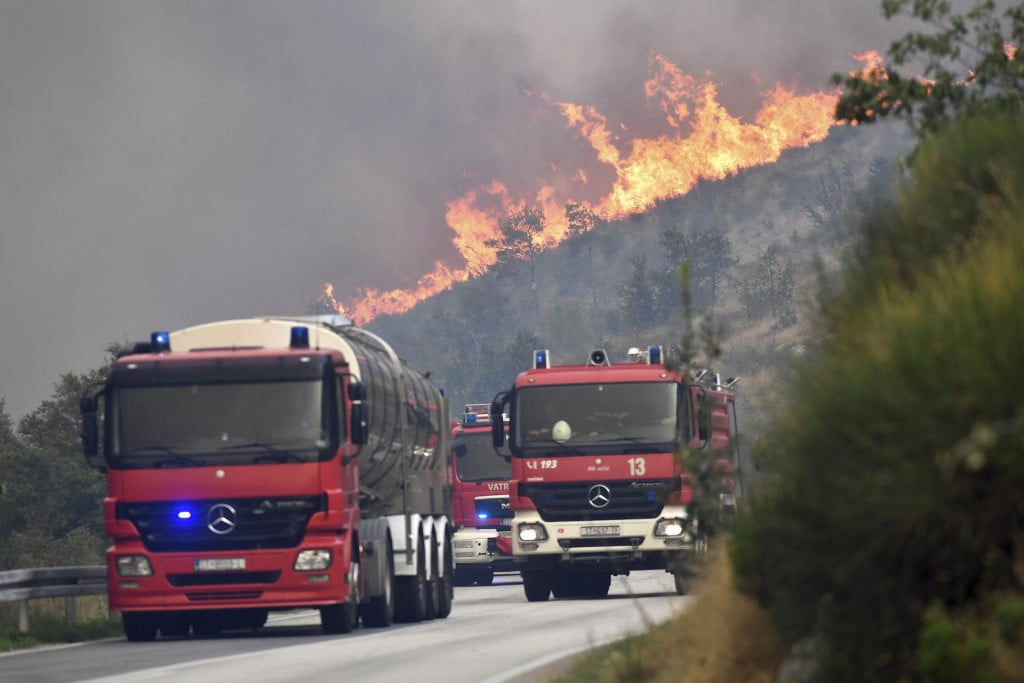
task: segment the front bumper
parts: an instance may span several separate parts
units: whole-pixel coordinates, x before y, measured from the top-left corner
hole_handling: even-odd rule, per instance
[[[323,541],[285,550],[251,550],[235,552],[202,552],[151,553],[139,542],[123,543],[107,551],[108,594],[111,611],[161,611],[253,608],[274,609],[311,608],[340,603],[348,598],[347,570],[342,553],[345,540]],[[332,553],[331,567],[321,571],[294,571],[293,566],[297,555],[306,548],[329,548]],[[149,576],[118,576],[116,558],[122,555],[145,555],[148,559],[153,573]],[[233,571],[201,571],[197,569],[196,560],[245,560],[245,569]]]
[[[667,506],[656,519],[620,519],[593,521],[589,520],[549,522],[542,520],[537,511],[517,511],[513,524],[513,554],[518,564],[611,564],[624,569],[671,569],[681,566],[695,549],[695,534],[688,529],[680,536],[669,537],[655,536],[655,529],[659,520],[669,518],[686,518],[686,510],[681,506]],[[542,524],[548,538],[528,542],[520,540],[518,533],[519,524]],[[597,535],[588,534],[586,530],[595,531]]]
[[[464,565],[484,567],[488,566],[498,571],[514,571],[516,567],[513,556],[500,552],[497,542],[499,534],[509,532],[500,532],[495,529],[488,529],[465,527],[454,533],[452,542],[453,554],[456,565]]]

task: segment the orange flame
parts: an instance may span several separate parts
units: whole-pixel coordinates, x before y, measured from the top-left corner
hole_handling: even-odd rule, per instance
[[[685,195],[702,179],[722,179],[744,168],[775,162],[785,149],[807,146],[825,138],[833,124],[838,92],[815,92],[801,96],[780,84],[762,94],[762,105],[752,121],[746,122],[728,112],[718,99],[718,88],[706,74],[702,79],[686,73],[666,58],[653,52],[649,57],[653,75],[644,85],[645,96],[663,112],[671,133],[655,137],[626,139],[629,128],[621,123],[610,128],[605,117],[594,106],[553,101],[547,94],[522,89],[534,104],[555,108],[571,129],[590,145],[599,164],[612,171],[614,179],[604,196],[591,204],[573,199],[587,187],[593,195],[593,169],[566,169],[553,181],[528,194],[514,194],[498,179],[470,191],[447,203],[446,222],[454,233],[453,244],[466,263],[461,269],[436,261],[433,271],[421,277],[415,288],[390,290],[360,289],[356,298],[334,307],[358,324],[366,324],[378,315],[402,313],[457,283],[481,275],[497,262],[497,251],[485,243],[500,236],[500,222],[520,207],[532,206],[544,214],[545,230],[534,238],[538,246],[550,249],[569,235],[564,206],[571,201],[583,205],[609,221],[648,210],[660,200]],[[865,65],[863,70],[881,69],[881,56],[871,51],[852,56]],[[325,285],[326,302],[334,301],[332,285]]]

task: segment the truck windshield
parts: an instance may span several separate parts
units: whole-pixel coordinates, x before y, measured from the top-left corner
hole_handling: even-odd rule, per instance
[[[560,450],[565,455],[618,451],[623,452],[653,452],[673,450],[677,432],[677,384],[673,382],[633,382],[629,383],[576,384],[527,387],[519,391],[516,402],[517,418],[515,422],[518,446],[532,456],[535,449]]]
[[[110,407],[111,459],[113,466],[126,468],[177,467],[220,464],[300,462],[315,461],[329,445],[329,426],[324,408],[323,382],[317,380],[254,382],[120,387],[112,394]]]
[[[452,449],[456,471],[460,480],[466,482],[503,481],[511,478],[511,467],[506,449],[495,450],[492,444],[490,431],[474,433],[465,433],[457,435],[452,442]]]

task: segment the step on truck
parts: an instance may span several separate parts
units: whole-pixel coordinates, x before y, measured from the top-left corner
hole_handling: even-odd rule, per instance
[[[211,635],[225,629],[260,628],[272,610],[315,609],[327,633],[347,633],[360,621],[367,628],[446,617],[451,611],[453,576],[448,406],[444,394],[423,375],[409,368],[385,341],[339,316],[226,320],[169,332],[160,331],[117,352],[105,383],[88,388],[81,398],[82,438],[86,460],[106,472],[105,531],[113,542],[107,553],[109,608],[120,613],[128,641],[150,641],[158,636]]]
[[[683,447],[716,449],[722,453],[717,475],[732,482],[735,473],[736,413],[732,379],[722,383],[715,372],[678,370],[665,366],[662,347],[653,345],[644,350],[630,349],[627,362],[613,364],[604,349],[595,349],[583,364],[552,366],[548,350],[535,351],[531,368],[519,374],[510,390],[499,395],[491,405],[493,444],[507,443],[512,458],[510,491],[513,555],[521,572],[526,598],[532,602],[565,597],[600,597],[608,594],[612,577],[637,570],[663,570],[674,574],[676,592],[687,593],[693,553],[701,552],[705,540],[695,508],[693,486],[679,456]],[[735,487],[719,503],[735,507]]]
[[[512,556],[511,539],[511,511],[508,494],[511,469],[511,457],[505,444],[495,448],[492,442],[489,403],[467,404],[459,420],[453,421],[451,434],[453,495],[453,519],[455,527],[453,538],[453,553],[455,564],[455,586],[490,585],[496,572],[516,572],[517,567]]]

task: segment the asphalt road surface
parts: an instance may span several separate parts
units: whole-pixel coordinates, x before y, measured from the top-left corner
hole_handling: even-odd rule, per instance
[[[675,595],[671,574],[653,570],[614,578],[607,599],[563,599],[527,604],[518,575],[498,575],[493,586],[456,587],[452,613],[447,619],[375,629],[357,628],[352,634],[328,636],[321,631],[316,611],[273,613],[266,627],[257,632],[234,632],[212,637],[162,639],[149,643],[129,643],[122,638],[72,645],[40,648],[0,655],[0,680],[4,683],[181,683],[274,683],[317,680],[348,680],[370,683],[408,680],[420,683],[521,683],[541,680],[557,671],[567,658],[665,620],[686,607],[688,598]]]

